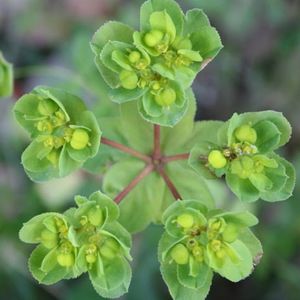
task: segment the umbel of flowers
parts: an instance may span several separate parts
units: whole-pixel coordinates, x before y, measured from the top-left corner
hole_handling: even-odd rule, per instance
[[[46,87],[38,87],[31,92],[21,97],[14,107],[14,112],[18,122],[31,136],[32,142],[24,152],[22,156],[22,163],[27,174],[35,181],[42,181],[57,177],[64,177],[82,166],[86,160],[96,155],[99,149],[101,132],[96,119],[92,112],[88,111],[82,100],[78,97],[57,89]]]
[[[103,78],[112,89],[111,96],[112,100],[118,103],[137,100],[140,114],[147,120],[164,126],[174,126],[183,116],[187,110],[188,102],[185,94],[198,72],[206,66],[218,53],[223,46],[216,30],[211,25],[206,15],[199,9],[189,10],[185,16],[176,2],[169,0],[152,0],[144,3],[141,8],[141,16],[140,31],[136,31],[128,26],[118,22],[109,22],[102,26],[95,34],[91,42],[92,48],[95,54],[95,62]]]
[[[32,274],[40,283],[47,284],[53,284],[63,279],[75,278],[79,276],[83,273],[88,272],[91,282],[98,293],[104,297],[115,298],[127,292],[131,277],[131,269],[127,259],[132,260],[129,251],[131,247],[131,237],[124,227],[117,221],[119,216],[119,208],[112,200],[100,192],[95,192],[88,198],[76,195],[75,200],[77,207],[71,208],[62,214],[56,213],[44,213],[33,218],[24,224],[19,234],[21,240],[27,243],[38,244],[30,256],[28,264]]]
[[[251,202],[260,198],[267,201],[278,201],[287,199],[291,196],[295,182],[295,174],[293,166],[287,161],[275,153],[274,150],[287,143],[291,135],[291,126],[284,116],[280,113],[272,111],[265,111],[261,112],[245,113],[240,115],[234,114],[231,119],[220,126],[215,137],[208,141],[204,141],[200,142],[192,149],[189,161],[191,166],[204,177],[209,178],[225,175],[227,184],[240,200]]]
[[[191,299],[204,299],[208,293],[210,288],[213,276],[213,271],[234,282],[240,281],[251,274],[253,267],[257,262],[262,254],[261,246],[259,242],[248,228],[259,223],[255,216],[248,212],[227,212],[220,210],[210,210],[203,204],[199,201],[193,200],[184,200],[172,204],[165,212],[163,216],[163,220],[165,227],[165,231],[159,243],[158,253],[163,277],[169,288],[171,294],[174,299],[186,299],[184,295],[190,295]]]

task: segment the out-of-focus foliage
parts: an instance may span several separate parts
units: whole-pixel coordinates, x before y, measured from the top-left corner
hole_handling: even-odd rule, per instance
[[[17,300],[54,299],[73,300],[85,298],[100,299],[84,277],[69,283],[63,282],[52,287],[39,286],[30,276],[26,267],[26,258],[33,248],[18,241],[18,232],[23,222],[40,213],[51,210],[61,211],[70,206],[74,194],[88,195],[99,188],[101,179],[84,173],[76,173],[62,180],[35,185],[26,178],[19,161],[20,155],[28,143],[25,133],[18,129],[10,113],[15,99],[39,84],[63,86],[70,92],[79,94],[98,117],[116,114],[116,105],[107,100],[107,89],[93,63],[93,56],[88,43],[93,33],[101,23],[109,19],[117,19],[138,28],[138,9],[143,0],[84,0],[0,0],[0,47],[5,57],[16,66],[15,97],[0,103],[0,298]],[[219,29],[225,47],[216,60],[212,63],[197,78],[193,86],[199,103],[197,119],[227,119],[235,112],[271,109],[282,111],[293,126],[293,135],[286,154],[287,158],[295,163],[300,176],[300,123],[299,119],[300,105],[299,99],[300,95],[299,75],[300,65],[300,2],[296,0],[258,0],[248,1],[186,0],[179,3],[186,9],[193,7],[202,8],[210,17],[211,23]],[[299,282],[300,270],[300,187],[298,183],[293,197],[284,203],[266,205],[261,202],[250,207],[260,216],[260,225],[254,230],[264,245],[265,255],[252,277],[237,285],[232,284],[220,278],[216,278],[213,284],[219,287],[211,291],[208,299],[271,300],[298,300],[300,293]],[[155,248],[161,235],[161,229],[153,226],[142,235],[135,236],[134,249],[136,259],[133,264],[135,275],[128,295],[123,299],[132,300],[170,299],[160,276]],[[223,197],[233,197],[219,184],[210,186],[219,196],[219,205],[223,207]]]

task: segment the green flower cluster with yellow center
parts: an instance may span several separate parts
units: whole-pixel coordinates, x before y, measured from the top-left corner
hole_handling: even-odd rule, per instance
[[[102,76],[111,89],[111,97],[114,102],[121,103],[138,99],[138,108],[141,115],[148,121],[165,126],[173,126],[184,116],[189,102],[185,91],[190,88],[194,79],[199,71],[203,69],[218,53],[223,47],[217,32],[211,25],[206,15],[199,9],[190,10],[185,15],[174,0],[149,0],[142,5],[140,31],[135,31],[127,25],[117,22],[109,22],[102,26],[95,34],[91,42],[92,49],[95,54],[95,62]]]
[[[176,285],[176,292],[180,289],[185,292],[196,293],[203,295],[210,285],[213,277],[213,272],[219,273],[222,276],[234,282],[240,281],[249,275],[253,270],[254,262],[261,253],[261,245],[248,228],[255,225],[258,222],[255,216],[248,212],[226,212],[218,210],[210,210],[200,202],[195,200],[184,200],[173,203],[165,212],[163,216],[163,220],[165,227],[165,232],[162,237],[159,244],[159,257],[161,264],[161,269],[163,276],[169,287],[171,294]],[[169,280],[169,274],[177,274],[176,284]]]
[[[78,206],[67,210],[64,214],[52,213],[46,213],[35,217],[23,225],[19,235],[21,240],[27,243],[39,244],[32,253],[29,259],[29,267],[32,274],[40,283],[47,284],[52,284],[64,279],[74,278],[79,276],[83,273],[88,272],[91,282],[98,293],[104,297],[118,297],[127,291],[131,277],[131,273],[130,266],[127,260],[131,260],[130,252],[131,244],[131,236],[120,224],[117,220],[119,216],[119,208],[110,198],[99,192],[95,192],[88,198],[76,195],[75,200]]]
[[[38,87],[32,92],[21,97],[15,105],[14,110],[15,116],[20,125],[30,134],[33,141],[24,152],[22,156],[22,163],[27,173],[33,180],[40,181],[46,180],[52,178],[66,176],[76,169],[82,166],[85,161],[97,154],[100,142],[101,133],[95,117],[86,107],[80,98],[57,89],[42,87]]]
[[[291,133],[291,128],[289,123],[280,113],[272,111],[265,111],[263,112],[246,113],[240,115],[236,114],[228,121],[224,123],[220,122],[216,134],[212,135],[211,139],[199,143],[192,149],[189,161],[190,165],[198,172],[208,178],[225,175],[227,184],[236,195],[242,200],[251,202],[260,198],[267,201],[277,201],[287,199],[292,193],[295,182],[295,172],[293,166],[284,159],[274,153],[274,150],[285,144],[289,140]]]

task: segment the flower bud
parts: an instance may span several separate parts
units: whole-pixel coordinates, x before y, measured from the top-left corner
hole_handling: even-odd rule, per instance
[[[196,261],[201,262],[204,260],[204,255],[203,248],[200,246],[196,246],[192,249],[192,253],[196,260]]]
[[[214,240],[210,242],[211,249],[215,252],[217,252],[221,250],[221,248],[222,244],[220,240]]]
[[[119,76],[121,84],[122,87],[129,90],[132,90],[136,88],[139,80],[137,75],[134,71],[122,70]]]
[[[75,129],[75,130],[73,133],[70,143],[71,147],[76,150],[80,150],[85,149],[89,142],[89,136],[86,130],[82,129]]]
[[[96,262],[97,258],[96,255],[92,254],[88,254],[87,256],[86,254],[86,259],[87,263],[88,263],[92,264]]]
[[[57,261],[60,266],[65,267],[69,267],[73,266],[75,262],[74,255],[71,253],[59,253],[57,256]]]
[[[38,104],[38,108],[37,108],[39,113],[44,116],[49,116],[51,115],[58,110],[59,107],[58,106],[53,100],[49,99],[41,99]]]
[[[100,254],[103,256],[108,259],[112,259],[116,256],[118,251],[120,250],[120,246],[118,242],[115,239],[111,238],[107,238],[104,243],[104,244],[100,249]]]
[[[177,264],[182,265],[187,264],[189,260],[189,253],[187,249],[184,245],[180,244],[175,245],[171,251],[171,256],[172,258]]]
[[[100,208],[100,207],[97,206],[96,208],[93,208],[89,210],[88,215],[88,219],[90,223],[94,226],[99,226],[103,224],[103,214]]]
[[[192,215],[188,214],[182,214],[177,217],[177,221],[178,225],[186,229],[191,228],[194,224],[194,217]]]
[[[155,101],[156,101],[158,105],[163,106],[169,106],[175,102],[176,98],[176,93],[174,89],[171,88],[167,88],[165,89],[155,96]]]
[[[47,229],[44,229],[41,233],[41,242],[46,248],[51,249],[57,246],[57,234],[52,232]]]
[[[216,169],[220,169],[225,167],[227,163],[227,161],[225,157],[222,153],[222,152],[218,150],[214,150],[210,152],[208,157],[208,161],[211,166]]]
[[[242,142],[248,142],[252,144],[253,144],[256,142],[257,138],[257,134],[255,130],[251,126],[247,125],[242,125],[235,130],[235,135],[236,139]]]
[[[51,133],[53,131],[53,127],[51,123],[48,121],[45,120],[37,122],[36,126],[38,130],[39,131],[45,133]]]
[[[162,40],[164,33],[158,30],[151,30],[151,31],[145,34],[144,39],[145,44],[149,47],[154,47]]]
[[[239,233],[238,229],[235,224],[230,223],[228,224],[227,224],[223,233],[222,234],[223,240],[226,242],[230,243],[234,242],[237,238]]]
[[[140,59],[141,58],[141,54],[137,51],[132,51],[129,55],[128,57],[130,62],[133,64],[137,63]]]

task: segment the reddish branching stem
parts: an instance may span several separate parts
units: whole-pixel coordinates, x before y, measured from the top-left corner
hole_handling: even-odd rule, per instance
[[[161,157],[160,140],[160,126],[155,124],[154,127],[154,144],[153,159],[155,160],[159,160]]]
[[[188,159],[190,154],[188,153],[184,153],[180,154],[169,156],[162,157],[162,161],[163,163],[167,163],[180,160],[186,160]]]
[[[114,200],[115,200],[116,203],[120,203],[126,196],[127,194],[133,190],[140,181],[141,181],[148,175],[153,171],[154,167],[152,164],[149,164],[130,182],[128,186],[117,195]]]
[[[160,175],[161,175],[170,191],[176,200],[182,200],[182,198],[175,186],[168,175],[163,168],[158,168],[157,170]]]
[[[150,164],[152,161],[151,157],[144,154],[131,148],[119,143],[108,139],[104,137],[101,138],[101,143],[112,147],[117,149],[123,152],[127,153],[144,161]]]

